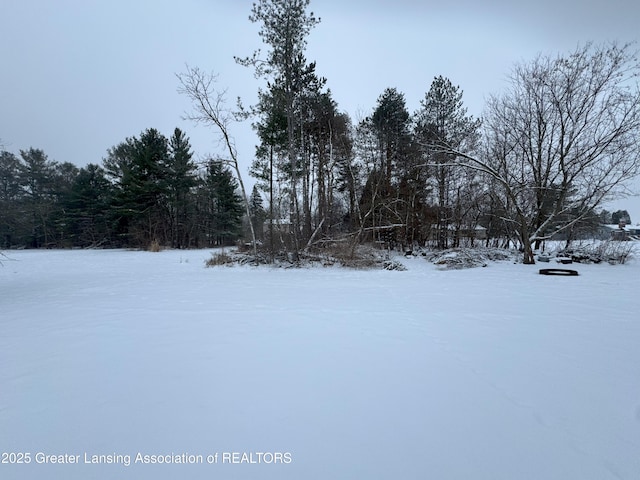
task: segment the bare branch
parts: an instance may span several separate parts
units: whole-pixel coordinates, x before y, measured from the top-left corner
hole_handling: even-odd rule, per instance
[[[176,75],[181,85],[178,89],[178,93],[187,95],[191,99],[193,106],[193,111],[186,114],[184,118],[199,123],[213,127],[218,133],[230,157],[227,161],[234,169],[240,186],[247,217],[251,217],[249,200],[244,185],[238,162],[235,140],[231,135],[229,130],[230,124],[236,120],[236,116],[226,106],[226,89],[218,90],[214,88],[218,75],[211,73],[206,73],[195,67],[187,66],[187,72]],[[251,231],[254,254],[257,254],[257,243],[253,223],[249,222]]]
[[[540,56],[531,63],[516,66],[511,77],[511,90],[502,96],[490,98],[485,127],[485,149],[479,157],[445,145],[427,145],[451,156],[455,163],[480,172],[496,181],[504,196],[508,215],[518,226],[521,241],[525,248],[525,261],[533,262],[531,242],[543,240],[570,229],[593,213],[602,202],[625,191],[625,183],[640,174],[640,94],[625,84],[640,68],[629,45],[620,46],[615,43],[603,46],[585,45],[569,55],[555,58]]]

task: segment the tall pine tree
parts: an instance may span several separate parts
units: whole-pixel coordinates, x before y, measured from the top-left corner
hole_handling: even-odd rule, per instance
[[[110,244],[111,229],[109,223],[109,209],[111,205],[112,185],[108,180],[103,168],[95,164],[90,164],[80,169],[72,184],[69,192],[65,199],[64,206],[67,233],[73,245],[84,247],[96,247]]]
[[[306,88],[318,79],[315,74],[315,63],[308,64],[304,55],[310,30],[321,21],[311,12],[307,12],[310,0],[259,0],[253,6],[249,20],[260,25],[259,34],[263,42],[270,48],[265,59],[259,58],[259,50],[250,57],[236,60],[242,65],[255,67],[256,75],[266,78],[273,85],[277,85],[281,95],[284,115],[287,123],[287,156],[290,174],[289,191],[289,207],[293,230],[293,249],[296,257],[300,248],[300,210],[298,206],[299,161],[301,153],[299,139],[295,133],[298,122],[299,107]]]
[[[454,86],[449,79],[439,76],[434,79],[429,90],[421,102],[421,107],[417,114],[416,136],[419,144],[423,146],[422,151],[425,163],[429,164],[434,175],[437,194],[437,244],[439,248],[447,248],[449,244],[449,232],[452,222],[460,223],[455,212],[460,210],[459,205],[462,200],[458,194],[461,190],[460,185],[456,184],[456,180],[463,177],[459,167],[453,167],[455,156],[442,151],[436,146],[443,145],[458,150],[464,143],[471,144],[477,139],[481,122],[468,115],[462,99],[463,93],[459,86]]]
[[[220,246],[231,245],[242,233],[243,201],[237,191],[238,185],[230,170],[221,161],[211,160],[207,164],[205,175],[201,187],[201,213],[204,232],[207,244],[211,246]]]
[[[169,154],[167,164],[168,205],[170,224],[170,243],[175,248],[184,248],[190,246],[192,240],[191,235],[193,228],[191,217],[195,213],[192,208],[193,204],[192,194],[197,182],[196,171],[197,167],[192,160],[191,146],[188,137],[177,127],[169,141]]]
[[[105,162],[105,167],[117,185],[112,212],[125,243],[140,247],[148,247],[153,242],[166,243],[170,237],[169,230],[167,200],[169,196],[168,181],[168,162],[169,156],[168,141],[157,129],[147,129],[137,138],[130,139],[109,150],[109,155]]]

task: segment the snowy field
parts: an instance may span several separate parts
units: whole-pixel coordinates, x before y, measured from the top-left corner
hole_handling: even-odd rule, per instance
[[[440,271],[420,258],[402,259],[409,271],[358,271],[330,268],[292,270],[244,267],[203,268],[210,251],[166,251],[160,253],[108,251],[9,251],[0,272],[0,479],[167,479],[524,480],[636,480],[640,478],[640,261],[624,265],[574,265],[580,277],[549,277],[536,274],[541,266],[500,263],[464,271]]]

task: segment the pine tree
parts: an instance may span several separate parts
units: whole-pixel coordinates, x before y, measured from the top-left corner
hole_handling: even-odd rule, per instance
[[[169,159],[168,140],[155,129],[147,129],[137,138],[131,138],[111,149],[105,162],[105,168],[116,184],[116,191],[112,212],[120,234],[124,237],[125,243],[140,247],[147,247],[154,241],[165,243],[170,237],[170,224],[167,203],[169,196],[168,179],[169,173],[167,164]]]
[[[468,115],[462,99],[463,93],[459,86],[454,86],[449,79],[439,76],[434,79],[429,90],[421,102],[421,108],[416,114],[417,121],[416,136],[420,145],[448,145],[455,149],[459,148],[465,143],[472,144],[478,136],[480,121]],[[454,183],[454,179],[463,177],[457,168],[451,166],[455,159],[452,155],[444,153],[435,148],[423,148],[424,161],[432,166],[431,170],[434,174],[436,181],[438,217],[437,222],[437,242],[439,248],[448,248],[449,226],[455,220],[454,213],[456,205],[461,201],[460,196],[456,196],[456,192],[460,191]]]
[[[631,218],[627,210],[617,210],[611,214],[612,223],[617,225],[624,221],[625,224],[630,224],[631,222]]]
[[[20,175],[21,168],[20,161],[14,154],[7,151],[0,151],[0,248],[7,248],[22,242],[24,233],[21,227],[21,222],[24,218],[21,206],[23,198]]]
[[[54,197],[53,182],[54,162],[50,161],[42,150],[31,148],[27,150],[20,150],[21,161],[20,169],[20,177],[24,195],[24,220],[28,235],[27,245],[34,248],[51,245],[55,239],[54,226],[52,220]]]
[[[394,225],[402,225],[404,221],[403,215],[399,212],[398,189],[403,170],[411,152],[410,115],[406,108],[405,96],[394,88],[387,88],[378,99],[376,108],[371,116],[364,120],[359,127],[361,148],[366,148],[365,152],[368,174],[360,200],[362,219],[361,230],[365,225],[373,231],[374,239],[380,240],[383,233],[387,240],[392,238]]]
[[[70,194],[74,182],[79,172],[79,168],[70,162],[64,162],[60,163],[54,162],[51,174],[52,196],[51,200],[52,204],[52,210],[51,217],[55,238],[53,241],[57,247],[68,247],[72,246],[72,239],[68,237],[68,231],[72,222],[65,208],[65,201]]]
[[[251,221],[253,225],[259,239],[263,239],[263,226],[264,222],[267,217],[267,214],[263,206],[263,200],[257,185],[254,185],[250,199],[250,203]]]
[[[309,0],[260,0],[253,4],[250,20],[261,25],[259,34],[263,42],[270,47],[266,59],[259,59],[259,50],[251,57],[236,60],[242,65],[255,67],[256,75],[267,78],[271,85],[277,85],[282,96],[283,111],[287,122],[287,157],[290,175],[289,190],[289,206],[293,229],[293,243],[294,255],[297,256],[300,248],[299,227],[301,222],[298,203],[298,196],[300,145],[299,139],[296,135],[300,102],[306,88],[313,82],[318,80],[315,74],[315,63],[308,64],[304,55],[306,48],[306,39],[312,28],[321,21],[308,11]]]
[[[383,173],[387,183],[386,189],[390,189],[396,177],[397,169],[408,153],[411,141],[410,132],[410,115],[407,109],[404,95],[393,88],[387,88],[378,99],[377,107],[370,119],[372,127],[376,134],[379,145],[380,169]]]
[[[171,245],[176,248],[185,248],[191,244],[190,234],[192,227],[190,220],[193,205],[192,192],[197,183],[196,171],[197,167],[192,160],[191,146],[184,132],[177,127],[169,141],[169,153],[167,167],[168,204],[170,224]]]
[[[102,167],[91,163],[80,169],[71,186],[69,193],[66,197],[64,203],[65,218],[67,219],[67,234],[75,246],[94,247],[111,243],[111,233],[108,220],[112,194],[112,186],[106,177],[106,173]]]
[[[206,227],[205,233],[208,245],[229,245],[241,236],[243,209],[242,199],[237,192],[238,185],[230,170],[220,161],[210,160],[207,165],[205,176],[202,183],[202,192],[204,199],[204,220]]]

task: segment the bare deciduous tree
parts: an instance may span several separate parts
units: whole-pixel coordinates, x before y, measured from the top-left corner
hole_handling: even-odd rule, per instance
[[[247,217],[251,218],[250,205],[238,163],[237,151],[234,140],[229,131],[231,123],[238,120],[238,116],[226,106],[226,90],[215,90],[217,75],[204,72],[197,68],[187,66],[187,72],[177,75],[181,85],[177,92],[187,95],[193,102],[193,112],[186,114],[185,119],[211,126],[217,129],[223,143],[229,155],[229,159],[225,162],[234,169],[237,177],[246,211]],[[253,252],[257,253],[256,235],[252,222],[249,222],[252,238]]]
[[[511,87],[507,93],[490,99],[485,123],[486,149],[483,157],[456,151],[466,166],[482,171],[499,183],[504,209],[524,251],[524,263],[534,263],[533,245],[571,227],[591,213],[604,201],[624,193],[628,181],[640,174],[640,93],[637,82],[640,67],[631,46],[612,44],[597,46],[589,44],[578,48],[570,55],[556,57],[540,56],[530,63],[516,66],[510,79]]]

